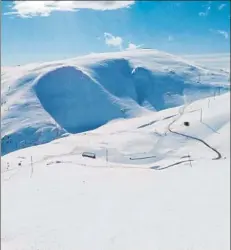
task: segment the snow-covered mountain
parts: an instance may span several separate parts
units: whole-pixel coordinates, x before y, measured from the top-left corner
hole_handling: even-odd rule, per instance
[[[224,69],[223,70],[230,72],[230,53],[215,53],[210,54],[202,54],[194,55],[196,54],[188,55],[183,55],[183,59],[184,58],[193,62],[196,62],[196,64],[203,65],[209,67],[211,70],[211,68],[220,70]]]
[[[219,69],[214,70],[191,63],[172,55],[152,50],[136,50],[116,53],[94,54],[84,57],[55,62],[4,68],[2,74],[2,138],[1,179],[2,186],[1,199],[1,245],[3,250],[93,250],[111,249],[128,250],[184,250],[188,249],[207,250],[230,250],[230,106],[229,73]],[[83,153],[94,154],[95,158],[83,157]]]
[[[2,114],[1,127],[2,136],[1,149],[3,155],[19,149],[48,142],[66,135],[88,131],[99,127],[113,120],[138,117],[157,111],[178,106],[205,97],[219,95],[229,90],[229,73],[223,70],[214,70],[191,63],[173,55],[153,50],[141,49],[114,53],[92,54],[87,56],[55,62],[3,68],[2,73],[2,92],[1,98],[2,102],[1,109]]]

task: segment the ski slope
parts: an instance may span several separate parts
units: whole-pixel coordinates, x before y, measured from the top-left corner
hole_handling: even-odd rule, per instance
[[[196,249],[201,250],[227,250],[231,247],[229,238],[230,204],[230,92],[219,96],[211,97],[188,103],[184,106],[149,113],[139,117],[114,120],[94,130],[61,138],[48,143],[19,150],[8,154],[2,157],[2,230],[1,241],[3,250],[67,249],[98,250],[104,249],[137,250],[143,249],[172,250]],[[201,139],[221,153],[220,160],[213,160],[216,156],[215,152],[199,141],[175,134],[168,130],[171,123],[171,130]],[[97,159],[82,158],[82,152],[94,152]],[[184,126],[185,121],[189,122],[190,126]]]
[[[1,110],[2,114],[1,127],[2,136],[1,145],[2,155],[24,148],[49,142],[60,137],[92,130],[117,119],[126,119],[138,117],[157,111],[178,106],[188,102],[210,96],[219,95],[229,90],[229,72],[217,69],[210,69],[190,62],[176,56],[155,50],[143,49],[112,53],[92,54],[83,57],[46,63],[36,63],[28,65],[13,67],[3,67],[2,76]]]

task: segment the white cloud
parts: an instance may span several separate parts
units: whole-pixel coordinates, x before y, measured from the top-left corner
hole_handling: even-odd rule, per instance
[[[228,39],[229,35],[228,32],[227,32],[223,30],[216,30],[210,29],[211,32],[221,35],[226,39]]]
[[[81,9],[89,9],[105,11],[106,10],[113,10],[123,8],[127,8],[134,4],[136,2],[134,1],[59,1],[55,0],[57,1],[14,1],[12,4],[12,8],[11,6],[12,11],[7,13],[3,13],[6,15],[16,15],[25,18],[36,16],[48,16],[54,11],[77,11]]]
[[[136,45],[130,42],[128,45],[127,50],[134,50],[139,48],[144,45],[140,44],[142,45]]]
[[[117,36],[113,36],[112,34],[108,33],[105,32],[104,34],[105,42],[108,46],[119,47],[120,49],[121,50],[122,50],[122,46],[123,40],[121,37]]]
[[[219,4],[218,10],[222,10],[226,5],[227,4],[221,4],[220,6]]]

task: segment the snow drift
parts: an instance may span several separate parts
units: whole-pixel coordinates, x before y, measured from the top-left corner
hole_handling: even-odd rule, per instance
[[[124,52],[93,55],[66,60],[58,62],[28,65],[10,68],[3,70],[2,93],[2,155],[21,148],[48,142],[65,134],[83,132],[97,128],[115,119],[137,117],[153,111],[157,111],[181,105],[186,101],[192,101],[208,96],[220,94],[228,90],[228,72],[210,70],[204,67],[195,65],[168,54],[152,50],[137,50]]]

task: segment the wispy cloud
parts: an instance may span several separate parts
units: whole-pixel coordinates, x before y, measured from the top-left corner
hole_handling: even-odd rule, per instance
[[[222,10],[226,5],[227,4],[221,4],[220,6],[219,4],[218,10]]]
[[[57,11],[77,11],[81,9],[90,9],[103,11],[108,10],[113,10],[123,8],[127,8],[134,4],[136,2],[134,1],[59,1],[55,0],[57,1],[14,1],[11,6],[11,11],[3,14],[6,15],[16,15],[23,18],[27,18],[35,16],[49,16],[52,12]]]
[[[210,12],[211,8],[211,1],[209,1],[208,4],[207,4],[203,6],[205,9],[204,11],[198,13],[199,16],[208,16]]]
[[[134,50],[139,48],[143,46],[143,44],[139,45],[135,45],[135,44],[130,42],[128,45],[127,50]]]
[[[174,37],[170,35],[168,37],[168,41],[170,42],[174,40]]]
[[[227,32],[223,30],[216,30],[210,29],[211,32],[221,35],[226,39],[228,39],[229,35],[228,32]]]
[[[228,32],[221,30],[217,30],[217,33],[224,36],[226,40],[227,38],[228,40],[229,34],[228,36]]]
[[[122,46],[123,40],[121,37],[117,36],[113,36],[112,34],[108,33],[105,32],[104,35],[106,45],[110,46],[117,47],[121,50],[122,50]]]
[[[211,8],[209,5],[204,12],[199,12],[199,16],[208,16]]]

